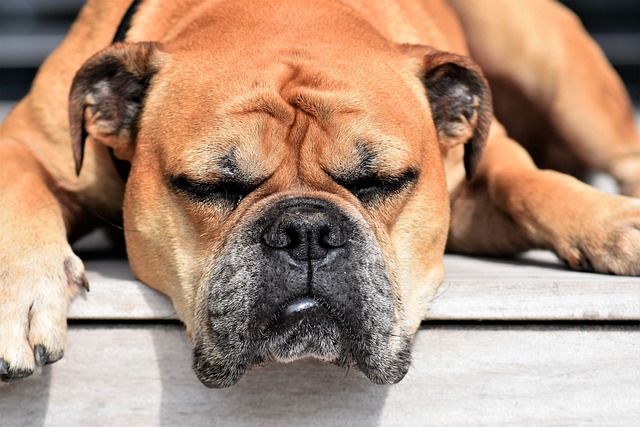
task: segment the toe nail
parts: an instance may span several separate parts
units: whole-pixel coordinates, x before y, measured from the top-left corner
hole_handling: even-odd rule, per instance
[[[16,380],[22,379],[29,376],[33,374],[33,370],[9,370],[7,373],[0,376],[3,382],[9,383]]]
[[[582,271],[587,272],[595,272],[595,269],[589,258],[585,255],[581,253],[580,255],[579,266]]]
[[[0,380],[3,382],[8,383],[19,379],[24,378],[32,374],[34,370],[21,370],[11,369],[8,364],[5,360],[0,358]]]
[[[44,346],[40,344],[39,344],[35,346],[34,351],[35,360],[37,365],[40,366],[44,365],[47,361],[47,359],[48,359],[46,350]]]

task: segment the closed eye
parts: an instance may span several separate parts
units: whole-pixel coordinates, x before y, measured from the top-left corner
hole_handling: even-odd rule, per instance
[[[258,186],[256,185],[251,185],[243,182],[231,181],[206,182],[193,180],[183,175],[169,178],[169,186],[175,191],[187,196],[193,201],[199,203],[224,203],[234,208],[251,192]]]
[[[359,177],[351,181],[338,179],[337,182],[350,191],[363,203],[367,204],[397,194],[415,182],[419,175],[417,169],[410,169],[405,172],[397,176],[383,176],[375,174],[367,176]]]

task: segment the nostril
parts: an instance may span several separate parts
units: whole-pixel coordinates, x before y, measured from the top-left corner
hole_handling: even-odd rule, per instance
[[[320,235],[319,240],[321,246],[329,248],[337,248],[346,245],[347,237],[346,233],[342,227],[329,225],[323,229]]]
[[[263,236],[263,242],[269,247],[276,249],[283,249],[288,248],[297,243],[294,235],[288,230],[284,230],[280,223],[279,226],[271,227]]]

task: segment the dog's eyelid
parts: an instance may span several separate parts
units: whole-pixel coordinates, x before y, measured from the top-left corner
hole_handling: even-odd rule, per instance
[[[415,168],[409,168],[402,173],[391,175],[383,175],[376,173],[349,179],[339,178],[333,178],[337,183],[352,192],[363,201],[368,201],[378,197],[390,195],[397,193],[417,180],[419,176],[419,171]]]
[[[262,183],[254,184],[229,180],[221,180],[213,182],[196,180],[185,175],[169,176],[168,181],[170,188],[186,195],[199,202],[209,202],[217,200],[221,200],[231,201],[237,204],[241,200],[247,195],[258,187]]]

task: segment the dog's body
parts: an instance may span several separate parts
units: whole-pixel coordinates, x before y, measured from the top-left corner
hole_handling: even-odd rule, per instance
[[[196,375],[209,387],[235,384],[249,366],[272,360],[288,360],[310,355],[342,365],[355,365],[375,383],[399,382],[407,370],[412,339],[443,276],[442,257],[445,248],[462,253],[509,255],[532,248],[551,248],[573,268],[604,273],[640,275],[640,199],[606,195],[564,174],[538,170],[525,150],[510,139],[491,113],[491,96],[480,68],[466,57],[470,52],[490,81],[496,110],[508,130],[535,152],[566,151],[582,163],[614,175],[627,195],[640,197],[640,143],[627,96],[618,79],[570,13],[547,1],[521,2],[312,0],[247,1],[145,0],[138,6],[124,43],[110,44],[131,0],[88,2],[63,44],[42,67],[30,93],[3,123],[0,145],[1,160],[0,374],[5,381],[26,376],[38,365],[62,358],[68,301],[86,282],[81,261],[74,255],[67,241],[95,227],[97,215],[114,220],[123,214],[129,259],[136,277],[170,296],[194,343]],[[111,156],[132,163],[126,188]],[[563,167],[575,163],[546,157]]]

